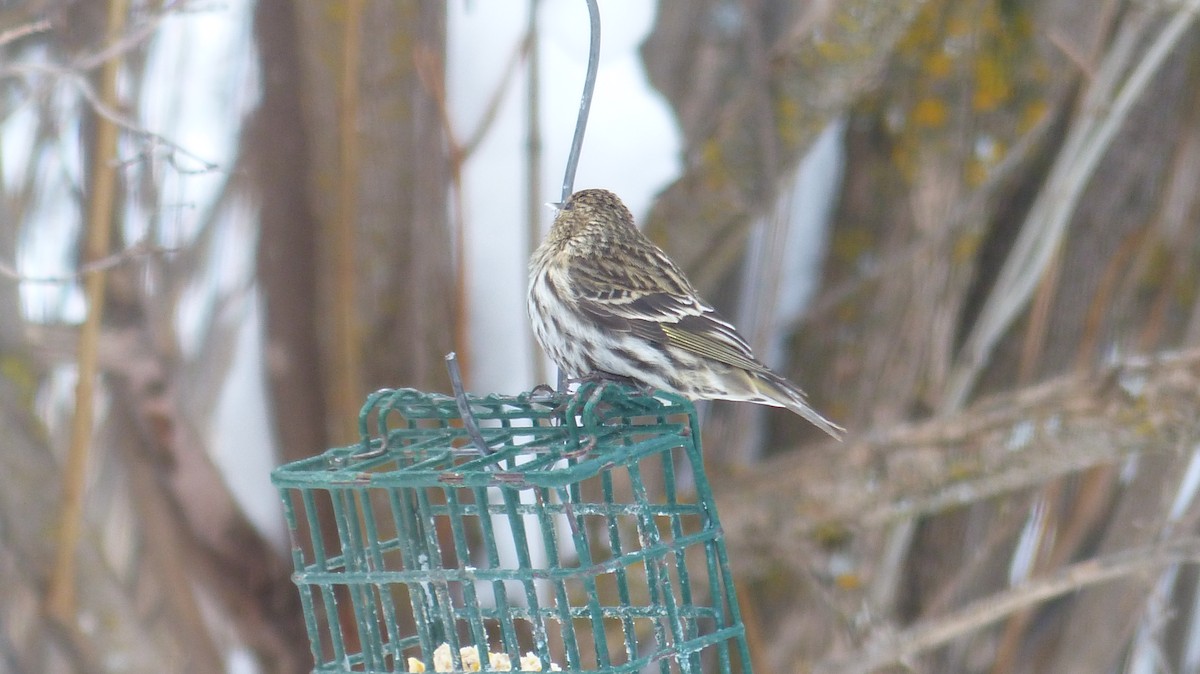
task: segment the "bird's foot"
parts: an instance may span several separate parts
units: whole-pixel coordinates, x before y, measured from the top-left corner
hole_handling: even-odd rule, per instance
[[[542,383],[535,386],[529,392],[529,398],[532,400],[536,400],[551,399],[557,396],[559,392],[551,385]]]
[[[632,378],[603,371],[596,370],[577,378],[571,378],[566,380],[568,384],[576,384],[591,383],[595,384],[606,383],[618,383],[630,386],[637,386],[638,382]]]
[[[602,371],[593,371],[583,376],[574,378],[560,378],[560,387],[556,388],[548,384],[538,384],[529,391],[528,399],[533,402],[547,402],[565,397],[567,399],[559,406],[558,410],[567,409],[573,402],[577,403],[589,401],[593,403],[600,400],[611,385],[627,392],[631,390],[642,396],[653,396],[657,389],[629,377]]]
[[[568,384],[590,385],[595,388],[596,393],[602,392],[608,385],[616,385],[623,388],[635,390],[639,395],[652,396],[656,389],[630,377],[602,371],[594,371],[581,377],[567,380]]]

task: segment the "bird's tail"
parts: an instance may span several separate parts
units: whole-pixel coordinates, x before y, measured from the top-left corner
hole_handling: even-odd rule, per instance
[[[845,432],[844,428],[828,420],[809,405],[805,393],[789,381],[771,372],[765,373],[755,373],[751,376],[752,384],[760,394],[804,418],[835,439],[842,440]]]

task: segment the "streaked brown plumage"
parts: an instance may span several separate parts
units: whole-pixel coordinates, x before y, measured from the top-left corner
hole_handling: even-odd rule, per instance
[[[788,408],[839,440],[844,430],[809,407],[804,392],[759,362],[737,330],[700,297],[675,264],[636,228],[631,213],[614,193],[599,188],[577,191],[560,207],[550,232],[531,258],[528,305],[535,336],[552,361],[572,378],[600,372],[626,377],[656,389],[678,393],[690,398],[744,401]]]

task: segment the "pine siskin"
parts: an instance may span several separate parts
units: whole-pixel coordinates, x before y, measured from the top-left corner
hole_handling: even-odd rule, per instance
[[[636,227],[631,213],[614,193],[599,188],[577,191],[560,208],[548,236],[531,258],[528,306],[536,338],[553,362],[571,378],[598,372],[629,378],[647,386],[692,398],[743,401],[788,408],[838,440],[844,430],[812,409],[800,389],[759,362],[737,330],[700,297],[676,265]]]

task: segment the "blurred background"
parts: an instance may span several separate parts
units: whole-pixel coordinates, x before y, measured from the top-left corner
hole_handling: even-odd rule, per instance
[[[764,360],[806,389],[816,407],[850,430],[840,445],[785,411],[725,403],[704,406],[704,442],[758,672],[1200,672],[1199,536],[1200,320],[1200,0],[600,0],[604,40],[595,100],[575,186],[614,189],[711,302],[738,324]],[[271,467],[356,440],[356,414],[366,394],[384,386],[450,392],[443,355],[457,352],[469,392],[518,393],[555,376],[531,339],[525,312],[526,259],[552,219],[582,88],[589,32],[584,0],[13,0],[0,9],[0,672],[308,672],[312,667]]]

